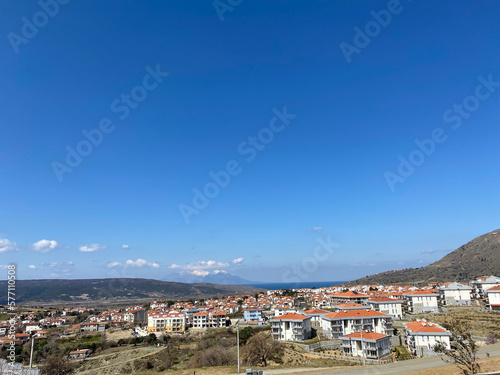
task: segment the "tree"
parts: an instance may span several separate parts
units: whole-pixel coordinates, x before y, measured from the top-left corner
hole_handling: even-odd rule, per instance
[[[442,357],[443,361],[456,364],[464,375],[476,374],[480,372],[480,366],[477,362],[478,359],[477,352],[479,348],[472,336],[470,322],[454,320],[446,323],[442,325],[451,332],[452,347],[451,351],[441,342],[435,345],[434,350],[435,352],[445,354],[448,358]]]
[[[284,345],[281,343],[272,339],[270,335],[265,333],[259,333],[250,338],[244,348],[243,353],[243,359],[247,364],[254,365],[261,365],[265,367],[267,366],[269,361],[273,361],[278,363],[282,363],[284,352]]]
[[[240,345],[242,345],[246,344],[249,339],[255,334],[255,332],[253,328],[249,326],[246,327],[239,331],[239,337]]]
[[[43,375],[67,375],[75,373],[76,364],[70,363],[68,359],[53,356],[47,357],[47,359],[41,369],[40,374]]]

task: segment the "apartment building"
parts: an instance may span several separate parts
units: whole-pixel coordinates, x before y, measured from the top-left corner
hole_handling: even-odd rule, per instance
[[[438,295],[428,291],[424,291],[418,290],[416,291],[412,291],[405,293],[407,304],[408,311],[413,313],[436,312],[438,311]]]
[[[434,323],[427,322],[426,320],[417,320],[417,321],[404,324],[406,335],[406,343],[408,348],[412,353],[414,355],[420,357],[435,355],[434,347],[438,342],[442,342],[450,350],[450,339],[451,333],[439,325]]]
[[[489,289],[486,290],[485,294],[487,298],[487,300],[491,310],[498,311],[500,311],[500,285],[489,288]]]
[[[264,321],[262,315],[262,311],[264,311],[260,308],[248,308],[244,309],[244,320],[247,322],[254,322],[259,324],[263,324]]]
[[[148,326],[147,328],[148,332],[165,332],[174,333],[176,332],[181,333],[186,330],[186,315],[182,313],[175,313],[172,312],[168,313],[156,313],[148,315]]]
[[[311,339],[311,317],[305,315],[294,313],[288,313],[281,316],[275,317],[270,320],[272,329],[271,328],[272,335],[275,340],[300,341]]]
[[[330,338],[339,338],[363,330],[382,334],[392,336],[393,330],[393,321],[391,316],[377,311],[367,309],[365,310],[348,310],[330,313],[322,317],[321,327],[324,334]]]
[[[390,336],[374,332],[361,331],[363,332],[357,332],[344,336],[340,337],[342,344],[342,352],[346,355],[358,356],[370,359],[379,359],[388,355],[391,353],[391,347]]]
[[[348,303],[354,303],[364,305],[366,305],[369,298],[369,296],[365,294],[355,291],[348,291],[346,292],[342,292],[333,294],[330,298],[331,298],[331,305],[336,305]]]
[[[471,305],[471,299],[472,287],[455,282],[445,286],[439,288],[440,297],[441,301],[444,305]]]
[[[368,300],[368,305],[374,310],[392,316],[393,319],[401,319],[403,314],[402,311],[402,301],[400,300],[387,297],[375,297]]]

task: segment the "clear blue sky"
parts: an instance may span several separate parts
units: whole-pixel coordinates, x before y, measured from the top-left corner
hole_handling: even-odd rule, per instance
[[[36,1],[1,2],[0,7],[0,176],[0,264],[18,263],[18,278],[163,277],[178,271],[212,272],[220,269],[253,281],[289,281],[346,280],[388,269],[423,266],[477,236],[500,227],[500,162],[500,30],[498,26],[499,2],[369,1],[236,1],[226,10],[218,2],[219,15],[212,1],[64,1],[56,8],[50,0],[44,12]],[[224,170],[231,160],[234,174],[229,183],[197,208],[193,206],[194,189],[203,190],[212,179],[209,173]],[[86,139],[82,132],[97,129],[102,121],[106,127],[99,144],[71,168],[66,162],[68,147],[74,151]],[[441,131],[428,156],[419,151],[414,141],[426,139]],[[401,156],[418,164],[411,173],[397,174]],[[338,244],[334,251],[314,254],[320,238]],[[250,146],[249,136],[274,137],[266,145]],[[287,110],[286,127],[275,115]],[[182,216],[180,207],[190,206],[190,214]],[[357,29],[373,36],[359,37]],[[378,25],[372,11],[380,14]],[[279,131],[270,131],[270,121]],[[125,98],[132,93],[137,101]]]

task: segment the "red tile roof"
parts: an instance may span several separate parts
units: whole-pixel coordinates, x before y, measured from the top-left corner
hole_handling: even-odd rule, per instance
[[[334,312],[324,316],[327,318],[334,319],[350,318],[363,317],[375,316],[373,317],[389,317],[389,316],[383,313],[375,311],[376,310],[347,310],[349,311],[344,311]]]
[[[304,311],[305,314],[326,314],[330,312],[325,310],[319,309],[312,309]]]
[[[380,333],[363,331],[363,339],[372,340],[376,340],[388,337],[387,335],[381,334]],[[345,336],[343,337],[356,338],[361,338],[361,334],[360,332],[356,332]]]
[[[271,320],[304,320],[310,318],[301,314],[292,313],[288,313],[274,318]]]
[[[412,331],[413,332],[443,333],[449,332],[444,329],[438,327],[431,323],[422,321],[419,322],[415,321],[416,322],[411,322],[406,324],[407,329]]]

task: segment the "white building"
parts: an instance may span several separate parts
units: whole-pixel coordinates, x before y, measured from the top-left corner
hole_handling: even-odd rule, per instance
[[[455,282],[446,286],[439,288],[440,295],[442,303],[446,305],[471,305],[471,297],[472,287]]]
[[[148,316],[148,323],[147,332],[184,332],[186,329],[186,315],[182,313],[174,313],[160,313],[152,314]]]
[[[357,332],[344,336],[340,337],[342,344],[342,350],[344,354],[348,355],[364,357],[370,359],[379,359],[388,355],[391,353],[391,347],[390,336],[373,332],[368,332],[364,331],[362,332]]]
[[[473,293],[475,298],[486,298],[486,290],[488,290],[493,287],[500,285],[500,278],[495,276],[484,276],[476,279],[475,281],[471,282],[471,284],[474,289]]]
[[[425,291],[412,291],[405,294],[407,301],[408,311],[413,313],[434,312],[438,312],[438,295],[434,293]]]
[[[396,299],[385,297],[377,297],[375,298],[370,298],[368,301],[369,306],[374,310],[392,316],[393,319],[402,319],[402,301]]]
[[[330,338],[337,338],[351,334],[363,330],[382,334],[392,336],[393,330],[393,324],[392,317],[383,313],[367,309],[365,310],[348,310],[330,313],[322,317],[321,326],[323,333]]]
[[[439,325],[422,320],[417,320],[417,321],[404,324],[407,337],[406,341],[408,348],[414,356],[423,357],[433,355],[435,356],[434,347],[438,342],[442,342],[447,347],[445,348],[450,349],[450,339],[451,333]]]
[[[489,288],[485,293],[490,307],[491,311],[492,310],[500,311],[500,285]]]
[[[300,341],[309,339],[311,336],[311,317],[300,314],[288,313],[279,317],[275,317],[270,320],[272,328],[272,335],[275,340],[281,340]]]

